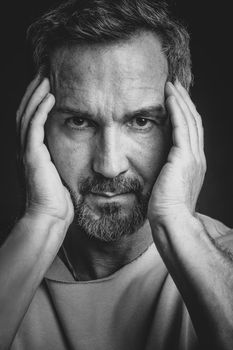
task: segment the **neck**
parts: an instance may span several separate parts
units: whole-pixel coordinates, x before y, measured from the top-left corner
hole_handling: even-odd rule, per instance
[[[78,279],[84,281],[103,278],[109,276],[141,255],[150,245],[153,241],[149,223],[147,222],[138,231],[131,235],[123,237],[119,240],[114,242],[104,242],[97,239],[88,237],[87,234],[73,226],[71,226],[64,242],[64,246],[66,251],[67,256]]]

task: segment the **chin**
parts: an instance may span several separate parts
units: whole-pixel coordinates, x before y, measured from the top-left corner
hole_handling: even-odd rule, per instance
[[[75,224],[90,237],[93,237],[99,240],[106,242],[112,242],[117,241],[121,239],[126,236],[129,236],[133,234],[144,224],[146,217],[147,210],[143,208],[137,204],[132,207],[131,210],[122,208],[119,204],[112,203],[111,205],[106,204],[98,208],[98,213],[89,208],[86,204],[82,203],[75,211]]]

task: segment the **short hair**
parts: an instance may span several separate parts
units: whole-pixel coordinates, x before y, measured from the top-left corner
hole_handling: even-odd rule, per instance
[[[155,33],[161,41],[162,49],[167,59],[168,65],[168,80],[174,82],[177,78],[187,90],[192,82],[191,65],[191,60],[189,46],[190,37],[185,27],[177,20],[172,18],[166,2],[161,0],[70,0],[63,2],[43,15],[32,24],[30,26],[28,30],[28,37],[32,45],[33,55],[36,68],[48,73],[50,68],[50,58],[53,51],[60,47],[70,45],[93,43],[112,43],[123,40],[126,40],[138,32],[145,30]]]

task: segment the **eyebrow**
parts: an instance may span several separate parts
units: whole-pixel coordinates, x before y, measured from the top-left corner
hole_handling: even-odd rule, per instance
[[[161,103],[157,105],[144,108],[143,108],[124,114],[123,118],[124,122],[138,117],[152,119],[158,120],[160,122],[166,121],[167,117],[167,112],[165,108]],[[58,112],[67,114],[71,114],[74,116],[82,118],[94,119],[99,116],[97,116],[86,111],[80,110],[75,108],[71,108],[66,106],[59,106],[54,108],[54,112]]]
[[[138,117],[146,118],[151,119],[165,119],[166,121],[167,113],[165,108],[162,104],[158,104],[160,105],[148,107],[146,108],[142,108],[138,110],[125,114],[124,118],[127,120],[130,119]]]

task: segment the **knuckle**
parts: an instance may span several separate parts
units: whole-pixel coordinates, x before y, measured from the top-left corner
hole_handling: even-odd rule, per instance
[[[36,113],[33,118],[30,119],[29,124],[29,129],[33,129],[37,124],[36,119]]]
[[[203,168],[203,164],[202,159],[198,156],[199,157],[195,158],[195,165],[197,169],[202,169]]]
[[[35,122],[33,118],[31,119],[30,119],[29,123],[29,127],[34,127],[32,126],[36,123]]]
[[[23,157],[23,161],[26,166],[28,164],[29,165],[34,163],[35,161],[35,155],[31,151],[29,147],[26,147]]]
[[[45,112],[45,105],[43,101],[38,105],[38,106],[35,112],[34,117],[37,117]]]
[[[196,168],[195,166],[196,171],[199,176],[199,177],[203,177],[205,175],[206,169],[206,164],[205,160],[201,159],[203,158],[198,158],[196,161]]]
[[[207,170],[207,164],[206,159],[207,158],[203,157],[202,164],[202,168],[205,173]]]
[[[32,154],[28,154],[25,158],[25,160],[24,167],[26,168],[30,168],[30,169],[34,167],[35,163],[35,158]]]
[[[200,126],[201,127],[203,127],[202,119],[201,115],[197,112],[196,113],[196,119]]]

